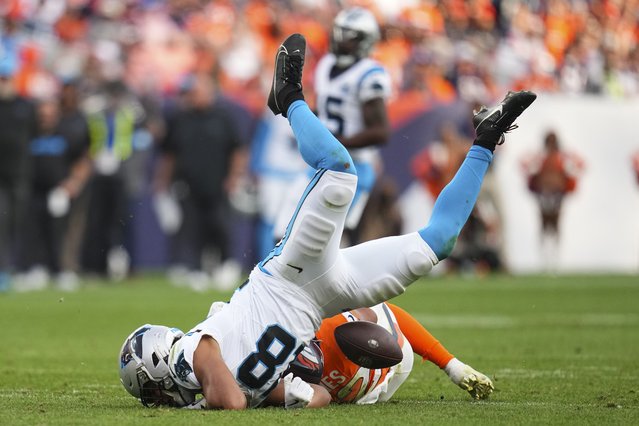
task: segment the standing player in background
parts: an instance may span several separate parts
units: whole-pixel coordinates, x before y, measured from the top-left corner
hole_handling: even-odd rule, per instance
[[[317,116],[328,129],[347,149],[352,158],[358,173],[357,191],[345,223],[345,230],[351,246],[359,242],[357,228],[371,191],[375,183],[377,172],[381,166],[379,147],[388,141],[391,131],[386,109],[386,101],[391,93],[391,78],[382,65],[369,57],[374,45],[380,38],[380,30],[375,17],[369,10],[357,7],[341,11],[335,18],[332,31],[330,52],[319,60],[315,73],[315,90],[317,97]],[[285,227],[304,187],[308,181],[308,176],[304,176],[296,191],[290,191],[289,201],[279,216],[275,234],[276,240],[283,236]]]
[[[62,121],[61,106],[58,101],[50,99],[41,101],[37,106],[38,134],[29,144],[30,159],[30,194],[23,233],[22,262],[27,275],[17,283],[16,288],[23,291],[43,289],[47,283],[49,274],[54,274],[59,289],[69,291],[77,289],[77,282],[65,279],[66,273],[62,268],[61,256],[63,252],[64,236],[67,230],[69,208],[73,199],[79,194],[89,177],[91,168],[88,157],[89,140],[86,132],[78,137],[74,137],[74,133],[67,123]]]
[[[287,120],[281,116],[272,114],[271,110],[266,110],[258,124],[252,143],[249,167],[257,182],[257,199],[259,216],[256,233],[257,258],[262,259],[272,250],[274,241],[274,229],[277,218],[282,205],[289,193],[292,182],[301,175],[305,176],[308,166],[299,154],[295,137]]]
[[[13,267],[13,255],[17,245],[18,230],[21,226],[28,190],[28,181],[29,143],[35,136],[37,132],[37,121],[35,108],[32,103],[18,94],[15,82],[15,75],[18,65],[17,58],[12,59],[7,50],[0,61],[0,130],[0,187],[0,292],[9,290],[11,283],[11,274]]]

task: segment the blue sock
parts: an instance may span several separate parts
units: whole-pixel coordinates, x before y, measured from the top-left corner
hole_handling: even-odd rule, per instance
[[[464,161],[454,177],[442,191],[437,198],[428,226],[419,230],[419,234],[435,253],[440,261],[450,255],[461,229],[466,222],[475,204],[480,191],[482,182],[493,156],[492,152],[488,149],[476,145],[471,147]]]
[[[325,169],[353,174],[357,174],[352,160],[347,150],[326,128],[313,113],[304,101],[299,100],[292,103],[287,112],[288,119],[290,123],[296,138],[299,150],[303,158],[309,165],[315,169]]]

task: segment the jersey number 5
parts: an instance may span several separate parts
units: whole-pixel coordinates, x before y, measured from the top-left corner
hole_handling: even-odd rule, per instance
[[[286,361],[295,348],[296,339],[282,328],[278,325],[270,325],[257,342],[257,351],[251,353],[242,363],[238,369],[238,379],[242,381],[245,385],[253,389],[258,389],[265,385],[273,376],[277,367]]]
[[[344,119],[342,115],[341,107],[343,103],[343,99],[335,97],[329,96],[326,100],[325,110],[326,112],[326,116],[329,121],[327,128],[335,135],[339,136],[343,135],[344,127]]]

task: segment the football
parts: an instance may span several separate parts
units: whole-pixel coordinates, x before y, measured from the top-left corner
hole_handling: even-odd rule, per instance
[[[334,334],[337,344],[346,357],[354,363],[363,367],[371,369],[386,368],[397,364],[402,361],[403,357],[402,350],[397,341],[396,337],[381,326],[372,322],[366,321],[356,321],[344,323],[335,328]]]

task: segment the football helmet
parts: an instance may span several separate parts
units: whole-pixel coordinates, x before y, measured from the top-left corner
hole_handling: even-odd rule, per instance
[[[289,365],[286,371],[282,373],[282,377],[286,376],[289,372],[309,383],[319,384],[322,376],[324,364],[324,359],[322,351],[321,352],[319,341],[314,339],[310,341]]]
[[[331,38],[331,51],[336,57],[337,65],[341,67],[346,67],[369,55],[376,42],[380,39],[380,30],[376,19],[372,12],[366,9],[359,7],[342,10],[336,17],[334,21]]]
[[[120,366],[119,371],[121,382],[129,393],[140,400],[142,404],[148,407],[165,406],[183,407],[194,402],[196,394],[192,391],[179,386],[174,380],[171,374],[168,363],[169,353],[173,344],[185,335],[180,329],[147,324],[138,328],[127,337],[120,351]]]

